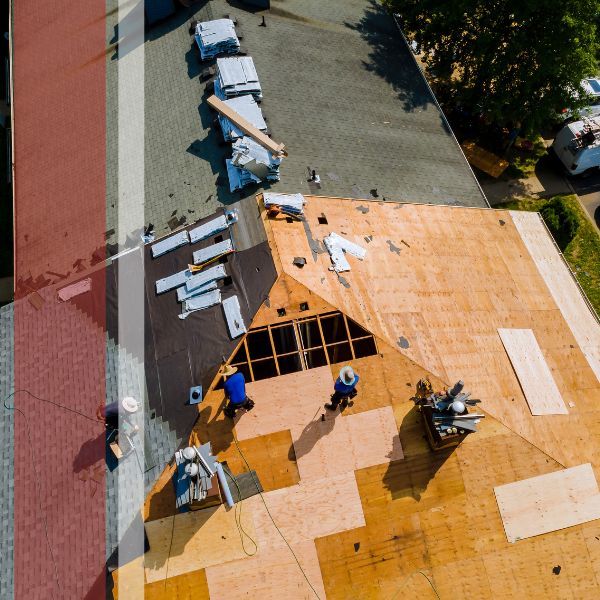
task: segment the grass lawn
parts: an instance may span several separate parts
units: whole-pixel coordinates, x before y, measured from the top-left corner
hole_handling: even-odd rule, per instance
[[[571,195],[557,197],[577,216],[579,226],[574,237],[563,250],[563,254],[588,298],[598,314],[600,314],[600,236],[585,215],[576,197]],[[525,199],[508,202],[495,207],[497,208],[515,210],[534,211],[538,212],[551,202],[551,199]]]

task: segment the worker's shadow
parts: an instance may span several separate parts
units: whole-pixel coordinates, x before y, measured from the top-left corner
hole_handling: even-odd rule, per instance
[[[315,416],[302,431],[298,439],[293,441],[288,453],[288,459],[294,461],[311,452],[314,447],[320,439],[332,432],[335,426],[336,417],[342,418],[338,409],[333,413],[324,414],[324,418],[320,416]]]
[[[96,464],[100,461],[104,461],[106,457],[106,451],[107,445],[105,428],[103,426],[102,430],[98,436],[83,443],[73,461],[73,472],[76,473],[80,472]]]
[[[405,416],[400,427],[399,437],[404,453],[404,459],[390,462],[383,478],[383,484],[390,492],[393,500],[411,497],[418,502],[426,495],[428,486],[456,449],[452,448],[436,451],[432,451],[427,441],[420,411],[414,406]]]

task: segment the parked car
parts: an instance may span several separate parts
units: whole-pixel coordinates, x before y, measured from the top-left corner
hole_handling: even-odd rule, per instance
[[[581,81],[581,87],[583,91],[591,100],[589,104],[579,109],[573,110],[565,109],[561,112],[566,122],[573,121],[584,117],[591,118],[600,116],[600,78],[589,78]]]

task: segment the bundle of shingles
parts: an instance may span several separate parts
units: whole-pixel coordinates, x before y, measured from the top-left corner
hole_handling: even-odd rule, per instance
[[[263,199],[265,207],[268,211],[272,209],[291,215],[299,216],[303,214],[306,201],[303,195],[299,193],[293,194],[282,194],[278,193],[264,192],[263,195]]]
[[[232,159],[226,160],[231,192],[237,191],[250,183],[258,183],[263,180],[272,181],[279,181],[280,177],[279,170],[282,158],[273,156],[270,152],[252,139],[248,137],[243,137],[234,142],[233,147]]]
[[[202,60],[206,60],[214,57],[220,54],[234,54],[238,52],[240,46],[233,21],[229,19],[220,19],[210,21],[197,23],[195,30],[195,39],[200,51]]]
[[[246,95],[232,98],[223,102],[244,119],[259,130],[263,132],[267,132],[267,126],[263,116],[262,111],[252,96]],[[244,137],[245,133],[229,119],[222,115],[218,115],[218,119],[223,133],[224,140],[227,142],[233,142],[238,139]]]
[[[257,72],[252,57],[228,57],[228,58],[217,58],[217,74],[214,87],[214,94],[223,101],[234,97],[251,94],[257,102],[262,99],[262,91]]]

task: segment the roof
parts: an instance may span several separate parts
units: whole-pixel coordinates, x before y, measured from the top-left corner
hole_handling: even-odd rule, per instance
[[[600,329],[537,214],[467,208],[373,203],[350,199],[307,197],[305,223],[278,218],[265,220],[278,278],[252,324],[251,330],[339,310],[376,336],[377,354],[350,361],[360,378],[358,397],[342,415],[319,417],[342,362],[248,383],[248,392],[256,406],[233,423],[218,412],[224,392],[212,388],[201,407],[194,434],[212,443],[216,454],[236,473],[254,469],[266,493],[243,501],[244,529],[254,542],[214,538],[200,516],[171,515],[167,478],[162,478],[147,499],[145,515],[152,549],[146,556],[146,591],[163,595],[187,588],[200,598],[288,595],[292,597],[392,597],[400,589],[412,597],[524,597],[575,598],[598,595],[599,519],[510,543],[493,488],[552,472],[559,480],[565,467],[591,463],[598,480],[600,463],[595,435],[600,384],[596,376]],[[424,438],[420,415],[411,400],[416,381],[428,376],[436,390],[463,378],[485,415],[477,431],[457,447],[433,453]],[[565,415],[532,416],[497,329],[532,329],[569,412]],[[367,249],[364,261],[348,255],[351,270],[337,275],[321,242],[332,231]],[[264,509],[265,505],[302,566],[300,570]],[[212,552],[193,551],[202,535]],[[217,513],[221,527],[231,527],[225,513]],[[294,257],[307,258],[303,267],[293,263]]]
[[[235,16],[243,33],[242,48],[253,59],[264,94],[263,111],[275,139],[285,144],[290,154],[281,166],[281,181],[272,186],[273,191],[314,193],[330,196],[370,197],[370,190],[376,189],[378,196],[397,200],[487,206],[477,182],[445,123],[408,49],[404,46],[391,18],[381,9],[362,1],[331,0],[325,8],[319,0],[287,1],[285,7],[274,5],[266,15],[267,28],[259,27],[262,12],[255,14],[223,0],[197,4],[187,20],[184,11],[150,28],[145,46],[145,92],[146,164],[153,166],[145,174],[145,215],[163,235],[175,209],[177,218],[196,219],[208,216],[224,204],[228,206],[243,199],[253,205],[256,188],[250,185],[242,194],[229,192],[224,160],[232,154],[228,148],[219,145],[220,132],[207,105],[197,48],[189,33],[189,20],[215,20],[226,14]],[[117,204],[117,111],[107,111],[107,207]],[[111,52],[107,57],[107,106],[116,106],[117,61]],[[307,180],[307,166],[321,174],[321,189],[311,189]],[[106,230],[118,230],[116,211],[108,210]],[[117,25],[118,11],[107,15],[108,26]],[[292,39],[295,51],[287,51]],[[115,242],[115,233],[107,241]]]

